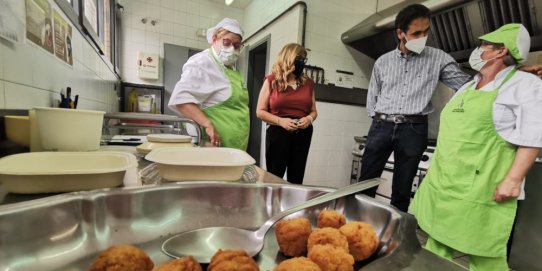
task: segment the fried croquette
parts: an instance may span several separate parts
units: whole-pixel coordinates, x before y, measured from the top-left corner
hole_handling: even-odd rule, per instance
[[[339,231],[347,238],[349,246],[349,251],[351,255],[353,255],[356,261],[360,261],[366,259],[372,255],[377,249],[379,244],[379,240],[377,235],[375,231],[371,225],[367,223],[359,221],[350,222],[340,228]]]
[[[334,210],[323,210],[319,213],[317,221],[317,227],[319,228],[323,228],[328,227],[335,228],[337,229],[346,224],[346,217],[342,214],[341,214]]]
[[[295,257],[297,258],[292,258],[281,262],[273,271],[322,271],[318,265],[309,259],[305,257]]]
[[[334,228],[327,227],[325,228],[320,228],[313,231],[310,235],[308,239],[308,245],[307,245],[309,253],[312,247],[316,245],[323,245],[327,244],[343,249],[348,253],[349,251],[348,246],[348,242],[345,236],[342,235],[339,230]]]
[[[255,261],[243,250],[223,250],[219,249],[211,259],[207,271],[259,271],[259,268]]]
[[[354,259],[352,255],[340,248],[329,244],[323,245],[318,244],[309,249],[308,258],[319,266],[322,271],[353,271]]]
[[[307,218],[296,218],[292,219],[279,221],[275,227],[275,233],[279,249],[284,255],[293,257],[302,256],[306,254],[307,250],[307,242],[312,230],[310,222]]]
[[[144,251],[134,246],[128,245],[117,245],[111,247],[99,254],[95,261],[90,265],[89,271],[149,271],[153,269],[154,265],[152,261]]]
[[[182,258],[173,260],[163,263],[155,269],[152,271],[202,271],[202,268],[200,264],[192,256],[188,256]]]

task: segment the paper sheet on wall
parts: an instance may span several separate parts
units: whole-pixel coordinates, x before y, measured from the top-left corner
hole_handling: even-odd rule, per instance
[[[353,74],[352,72],[337,70],[337,78],[335,84],[336,86],[340,87],[349,88],[353,88]]]
[[[67,22],[55,9],[54,12],[54,51],[56,56],[71,65],[73,64],[72,53],[72,46],[71,42],[72,38],[72,30],[71,26]]]
[[[51,53],[54,53],[53,36],[52,11],[51,4],[46,0],[26,0],[26,37],[33,42]]]
[[[14,42],[20,43],[24,41],[25,29],[25,6],[24,1],[18,0],[0,0],[0,37],[8,40]]]

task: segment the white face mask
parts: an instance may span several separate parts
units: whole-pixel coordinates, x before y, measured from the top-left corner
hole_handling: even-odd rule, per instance
[[[470,56],[469,61],[471,68],[477,71],[479,71],[487,64],[486,63],[496,58],[485,60],[482,59],[482,55],[484,51],[481,47],[476,47],[478,48],[474,49]]]
[[[429,36],[421,37],[423,38],[414,39],[409,41],[406,37],[406,33],[405,36],[405,40],[407,40],[408,41],[405,43],[405,47],[409,50],[418,54],[420,54],[423,50],[425,47],[428,37]]]
[[[219,59],[224,65],[229,66],[233,66],[239,57],[239,52],[235,50],[234,46],[226,47],[222,46],[221,44],[220,52],[218,52],[218,57]]]

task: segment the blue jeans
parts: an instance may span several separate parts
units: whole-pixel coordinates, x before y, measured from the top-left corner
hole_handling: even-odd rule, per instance
[[[409,207],[412,184],[417,171],[419,162],[427,146],[428,123],[397,123],[387,122],[380,120],[373,120],[368,135],[365,148],[363,155],[360,176],[360,181],[380,177],[387,161],[392,152],[394,153],[394,168],[392,186],[391,204],[400,210],[406,212]],[[363,192],[365,194],[374,197],[376,194],[377,187]]]

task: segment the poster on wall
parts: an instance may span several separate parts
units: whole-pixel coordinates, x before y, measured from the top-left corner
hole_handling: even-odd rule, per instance
[[[72,53],[72,30],[71,25],[68,24],[60,14],[58,11],[54,10],[54,15],[53,19],[54,23],[54,54],[59,58],[71,65],[73,64]]]
[[[53,35],[52,15],[52,11],[51,4],[46,0],[26,0],[26,37],[33,42],[48,51],[54,54]]]
[[[25,29],[25,21],[24,19],[25,5],[24,1],[16,0],[0,0],[0,37],[8,40],[14,42],[20,43],[24,41]]]
[[[98,17],[97,15],[98,13],[97,4],[96,0],[84,0],[84,14],[85,18],[89,21],[93,29],[97,34],[98,32],[98,20],[97,22]]]

